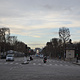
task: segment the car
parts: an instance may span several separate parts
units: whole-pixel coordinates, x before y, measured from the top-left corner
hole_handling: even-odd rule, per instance
[[[40,58],[43,58],[43,54],[40,54]]]
[[[6,55],[1,55],[0,58],[2,59],[6,59]]]
[[[6,57],[6,61],[14,61],[14,54],[8,54]]]

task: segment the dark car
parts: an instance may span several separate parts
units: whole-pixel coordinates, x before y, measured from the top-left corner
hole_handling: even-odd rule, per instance
[[[0,59],[1,58],[2,59],[6,59],[6,55],[1,55]]]

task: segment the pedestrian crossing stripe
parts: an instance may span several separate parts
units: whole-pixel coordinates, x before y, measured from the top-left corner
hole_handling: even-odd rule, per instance
[[[36,65],[36,63],[33,63],[33,65]]]
[[[53,64],[48,64],[51,65]]]
[[[17,64],[19,63],[14,63]]]
[[[57,66],[59,64],[54,64]]]
[[[44,65],[46,65],[45,63]]]
[[[61,63],[60,66],[63,66]]]
[[[12,64],[14,63],[9,63]]]
[[[40,65],[41,65],[41,63],[37,64]]]
[[[64,65],[67,66],[69,65]]]
[[[9,63],[5,63],[3,64],[7,64]]]

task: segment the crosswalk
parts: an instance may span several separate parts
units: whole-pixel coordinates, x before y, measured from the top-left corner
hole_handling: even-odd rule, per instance
[[[40,66],[67,66],[65,67],[70,66],[79,66],[77,65],[72,65],[64,64],[66,65],[62,64],[58,64],[54,63],[56,64],[50,64],[52,63],[48,64],[36,63],[31,63],[33,64],[30,63],[26,65]],[[12,63],[0,63],[1,66],[1,64],[6,65],[23,65],[20,63],[16,63],[10,62]]]
[[[6,65],[10,65],[15,64],[13,65],[21,64],[19,63],[10,62],[8,63],[9,62],[2,63],[0,61],[0,66],[2,64]]]
[[[32,65],[38,65],[49,66],[73,66],[75,65],[71,65],[65,64],[66,65],[61,64],[57,64],[56,63],[54,64],[53,64],[49,63],[51,64],[46,64],[36,63],[32,63]]]
[[[79,65],[75,65],[71,63],[66,61],[61,61],[63,60],[59,61],[61,60],[49,60],[51,59],[47,60],[47,63],[43,63],[43,60],[41,59],[34,59],[33,61],[29,61],[29,64],[26,65],[40,66],[67,66],[65,67],[70,66],[77,66]],[[10,62],[2,61],[0,59],[0,65],[22,65],[20,64],[24,61],[22,59],[18,59],[12,62]]]
[[[34,65],[39,66],[67,66],[65,67],[70,66],[77,66],[79,65],[75,65],[69,62],[65,61],[53,60],[47,60],[47,63],[43,63],[43,60],[36,60],[38,59],[35,60],[31,62],[30,63],[30,64],[36,66]]]

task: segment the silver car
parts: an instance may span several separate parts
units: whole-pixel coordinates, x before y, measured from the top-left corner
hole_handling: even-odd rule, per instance
[[[6,61],[14,61],[14,54],[8,54],[6,57]]]

